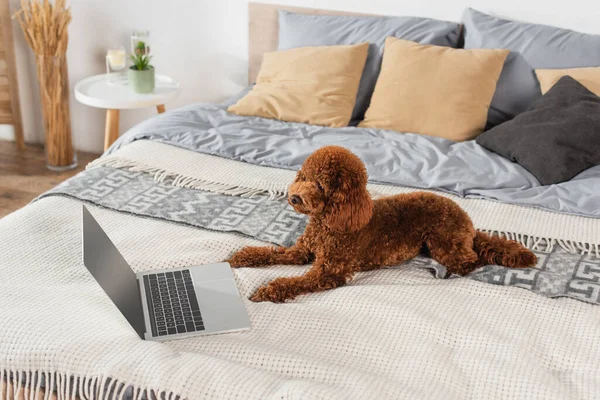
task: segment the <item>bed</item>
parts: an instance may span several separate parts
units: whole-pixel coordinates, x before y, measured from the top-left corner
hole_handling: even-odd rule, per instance
[[[457,143],[421,135],[355,127],[333,128],[234,115],[225,111],[232,101],[221,104],[194,104],[151,118],[124,134],[104,155],[82,172],[0,221],[0,372],[3,396],[78,398],[291,398],[514,398],[533,399],[595,398],[600,391],[598,363],[600,356],[600,218],[599,197],[600,167],[591,168],[562,185],[543,186],[519,166],[468,141]],[[307,267],[291,266],[234,269],[235,279],[253,324],[250,331],[154,343],[140,339],[83,266],[81,250],[81,207],[85,203],[136,272],[220,262],[245,245],[291,245],[302,232],[307,220],[286,205],[287,187],[305,158],[318,147],[339,143],[355,151],[366,163],[370,179],[368,187],[373,197],[427,190],[452,198],[468,212],[478,229],[519,241],[534,251],[540,260],[536,268],[515,270],[489,265],[464,278],[445,278],[444,267],[422,255],[403,265],[358,274],[348,285],[333,290],[302,296],[286,304],[256,303],[247,300],[258,287],[277,277],[303,274]],[[250,78],[255,77],[262,53],[275,49],[277,6],[250,4]],[[316,10],[294,9],[311,15]]]

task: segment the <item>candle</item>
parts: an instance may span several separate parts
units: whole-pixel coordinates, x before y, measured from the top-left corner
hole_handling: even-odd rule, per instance
[[[109,49],[106,56],[110,67],[114,70],[120,70],[125,67],[126,55],[125,49],[122,47],[117,49]]]

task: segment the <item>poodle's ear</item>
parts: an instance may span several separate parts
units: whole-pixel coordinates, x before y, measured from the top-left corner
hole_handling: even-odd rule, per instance
[[[295,179],[294,177],[294,182],[297,182],[305,179],[304,175],[302,170],[300,169],[296,174]]]
[[[344,182],[330,197],[328,206],[324,214],[324,221],[329,228],[337,232],[351,232],[356,231],[364,227],[371,219],[373,212],[373,202],[366,188],[366,182],[361,184]]]

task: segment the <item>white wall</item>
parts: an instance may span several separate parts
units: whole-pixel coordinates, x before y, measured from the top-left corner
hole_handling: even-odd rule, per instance
[[[68,53],[69,73],[71,88],[84,77],[104,72],[104,54],[108,47],[119,45],[129,46],[129,34],[134,27],[150,29],[154,65],[158,72],[170,75],[181,82],[182,90],[179,98],[166,106],[172,108],[193,102],[220,101],[238,91],[247,84],[247,0],[71,0],[73,19],[70,28],[70,41]],[[592,33],[600,33],[600,2],[588,0],[428,0],[415,1],[375,0],[262,0],[266,2],[299,6],[392,15],[412,15],[459,21],[462,11],[469,6],[495,15],[532,22],[549,24]],[[38,91],[34,65],[19,28],[14,26],[24,127],[27,141],[41,141],[43,137]],[[104,111],[80,104],[71,96],[72,124],[76,145],[79,149],[98,152],[102,150],[104,130]],[[125,111],[121,112],[121,132],[156,112],[150,109]],[[17,9],[19,0],[10,0],[13,10]]]

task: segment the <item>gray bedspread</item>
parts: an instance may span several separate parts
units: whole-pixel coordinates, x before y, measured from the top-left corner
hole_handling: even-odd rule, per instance
[[[351,127],[331,128],[252,117],[244,117],[227,113],[224,105],[196,104],[180,108],[144,121],[127,132],[108,150],[107,155],[135,140],[150,139],[202,153],[220,156],[259,165],[297,170],[312,152],[325,145],[341,145],[355,152],[366,164],[371,182],[440,190],[471,198],[476,197],[598,218],[600,217],[600,166],[586,170],[570,181],[556,185],[543,186],[526,170],[517,164],[484,149],[473,141],[457,143],[436,137],[394,131]]]

